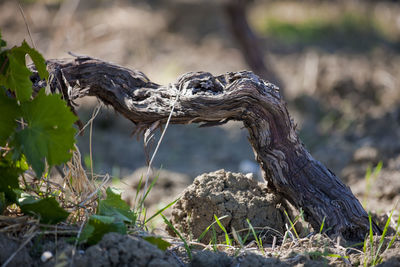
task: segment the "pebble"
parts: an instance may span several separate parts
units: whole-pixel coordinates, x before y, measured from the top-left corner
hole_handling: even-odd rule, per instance
[[[45,251],[41,256],[41,258],[40,258],[42,262],[46,262],[52,258],[53,258],[53,254],[49,251]]]

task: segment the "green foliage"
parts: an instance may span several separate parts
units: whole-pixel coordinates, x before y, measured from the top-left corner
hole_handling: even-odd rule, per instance
[[[0,212],[2,212],[8,205],[17,201],[18,196],[15,190],[19,189],[18,177],[23,171],[22,169],[17,167],[14,163],[4,158],[0,158],[0,191],[2,194],[0,201],[1,208]]]
[[[126,223],[130,224],[134,224],[137,218],[136,214],[132,211],[130,209],[126,202],[121,199],[121,195],[114,192],[111,188],[107,188],[106,192],[107,196],[105,200],[100,200],[98,205],[97,214],[90,216],[89,220],[82,232],[80,239],[81,242],[86,242],[89,244],[96,244],[107,233],[112,232],[116,232],[122,234],[126,234],[127,230]]]
[[[86,241],[90,245],[95,244],[100,241],[105,234],[112,232],[116,232],[122,234],[126,234],[126,227],[124,222],[115,217],[110,216],[98,215],[91,215],[88,222],[82,232],[80,237],[80,241]]]
[[[213,227],[214,224],[218,222],[216,220],[208,226],[201,234],[198,238],[197,241],[200,242],[204,237],[210,229],[212,227]],[[225,215],[217,219],[220,220],[221,220],[229,216],[227,215]]]
[[[7,140],[10,136],[15,130],[17,126],[16,119],[21,116],[21,110],[16,100],[11,98],[7,97],[4,90],[0,88],[0,114],[4,114],[0,118],[0,147],[6,144]]]
[[[143,239],[156,246],[161,250],[164,251],[172,244],[164,240],[160,237],[148,236],[145,237],[143,237]]]
[[[218,225],[224,233],[225,235],[225,239],[226,245],[230,246],[231,244],[232,246],[232,243],[231,239],[230,239],[226,229],[215,214],[214,213],[214,218]]]
[[[262,239],[258,237],[256,233],[254,228],[250,222],[249,218],[248,220],[247,218],[246,220],[253,235],[253,237],[254,237],[259,249],[265,257],[265,253],[262,242]]]
[[[55,224],[60,222],[66,219],[69,215],[69,213],[60,207],[58,202],[52,197],[48,197],[40,199],[28,196],[23,198],[19,200],[19,205],[24,213],[28,214],[33,215],[39,218],[41,223],[46,224]]]
[[[362,203],[365,208],[372,188],[372,186],[376,181],[380,173],[383,166],[383,162],[381,161],[374,167],[373,171],[371,165],[368,166],[366,172],[365,176],[366,188]]]
[[[322,234],[324,228],[326,216],[324,216],[324,217],[321,224],[319,232],[319,234]]]
[[[0,52],[3,46],[4,48],[6,45],[6,43],[3,39],[2,41],[1,31],[0,34]]]
[[[34,170],[38,180],[42,179],[42,175],[45,170],[46,161],[50,169],[54,165],[67,162],[70,158],[75,141],[75,131],[73,124],[76,118],[59,95],[46,95],[43,89],[32,99],[32,83],[30,79],[31,73],[26,64],[26,56],[30,57],[35,65],[41,79],[47,80],[49,76],[43,56],[24,41],[20,46],[16,46],[10,49],[5,49],[6,43],[0,35],[0,153],[0,211],[4,210],[10,204],[18,204],[23,212],[38,217],[42,223],[57,223],[67,218],[69,213],[62,209],[54,197],[50,197],[46,194],[36,194],[41,197],[26,196],[20,199],[21,192],[28,188],[20,188],[19,178],[30,166]]]
[[[173,230],[176,235],[180,238],[184,245],[184,247],[187,253],[190,260],[192,259],[192,255],[191,250],[187,242],[179,232],[167,218],[161,213],[160,215],[161,215],[165,223],[166,224]]]
[[[362,49],[369,49],[383,40],[388,41],[383,31],[379,26],[378,22],[369,16],[362,14],[352,13],[344,13],[334,18],[328,18],[321,16],[308,17],[300,21],[286,21],[276,17],[269,16],[262,20],[258,21],[256,26],[260,32],[274,38],[280,42],[290,45],[294,44],[307,46],[314,45],[321,45],[324,47],[340,47]]]
[[[296,230],[295,225],[299,219],[302,215],[302,209],[301,212],[298,216],[297,215],[294,221],[291,220],[289,215],[288,214],[286,210],[284,210],[284,212],[291,226],[289,230],[287,231],[291,231],[293,228],[293,232],[294,232],[297,239],[299,239],[299,236]]]
[[[179,199],[178,197],[177,199],[176,199],[170,203],[166,205],[166,206],[159,210],[149,218],[145,220],[145,224],[146,224],[159,215],[164,211],[176,203]]]
[[[364,266],[375,266],[382,263],[382,254],[386,251],[391,248],[397,237],[399,236],[400,218],[398,219],[396,227],[394,230],[395,232],[390,241],[387,245],[383,251],[383,246],[392,220],[393,214],[395,210],[393,209],[390,214],[386,222],[384,227],[383,232],[379,240],[378,246],[376,247],[373,237],[372,224],[372,217],[370,212],[369,215],[369,222],[370,226],[369,235],[367,235],[364,241],[363,251],[364,253]],[[367,245],[369,245],[370,255],[368,256],[366,252],[367,248]]]
[[[73,124],[76,120],[76,116],[72,114],[64,101],[57,95],[46,95],[43,88],[36,97],[32,101],[24,103],[21,107],[23,117],[28,125],[22,130],[17,132],[15,136],[15,144],[27,158],[28,163],[30,163],[38,176],[41,176],[45,167],[45,158],[49,164],[51,166],[65,162],[69,160],[71,156],[71,150],[75,141],[75,135],[76,131],[73,127]]]
[[[99,204],[97,214],[101,215],[114,217],[118,220],[128,223],[133,224],[136,222],[136,214],[131,210],[129,206],[125,201],[121,199],[121,195],[117,193],[111,188],[107,188],[106,192],[107,194],[107,198],[99,201]]]

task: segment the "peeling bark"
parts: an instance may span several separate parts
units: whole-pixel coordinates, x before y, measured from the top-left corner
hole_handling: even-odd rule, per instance
[[[206,72],[193,72],[184,74],[174,83],[166,86],[153,83],[142,73],[88,57],[80,57],[73,59],[48,61],[48,70],[53,77],[50,81],[50,88],[52,92],[60,91],[67,102],[72,105],[74,100],[88,95],[97,97],[136,124],[139,130],[147,129],[155,123],[165,123],[171,110],[172,103],[178,98],[170,122],[176,124],[199,123],[206,126],[221,124],[231,120],[242,121],[249,132],[249,140],[253,148],[256,159],[262,168],[264,178],[272,190],[286,199],[296,207],[303,209],[306,220],[310,222],[314,229],[318,229],[325,217],[325,228],[330,236],[341,236],[347,240],[362,240],[369,229],[368,215],[347,186],[343,184],[339,178],[318,161],[313,158],[300,141],[293,122],[287,110],[285,102],[280,98],[279,90],[276,86],[261,79],[251,72],[243,71],[214,76]],[[379,227],[373,224],[374,233],[380,233]],[[38,80],[37,75],[33,79],[38,90]]]

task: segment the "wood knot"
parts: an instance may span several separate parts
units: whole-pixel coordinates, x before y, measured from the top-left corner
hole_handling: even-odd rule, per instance
[[[211,74],[207,72],[194,72],[188,73],[183,76],[178,80],[178,84],[182,85],[187,90],[192,90],[192,94],[209,93],[213,94],[222,93],[224,88],[222,84]]]

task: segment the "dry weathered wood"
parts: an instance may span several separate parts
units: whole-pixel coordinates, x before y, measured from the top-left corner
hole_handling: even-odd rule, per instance
[[[195,72],[182,75],[175,83],[165,86],[153,83],[143,73],[87,57],[81,57],[76,59],[48,61],[48,69],[54,78],[51,81],[50,88],[54,91],[60,90],[68,102],[87,95],[95,96],[143,129],[150,127],[154,122],[165,123],[171,110],[171,105],[179,95],[170,123],[180,124],[199,123],[210,125],[223,123],[229,120],[242,121],[249,132],[249,140],[254,150],[256,159],[262,168],[264,177],[271,189],[285,198],[296,207],[304,210],[305,217],[315,229],[319,228],[325,216],[325,229],[329,229],[328,234],[332,236],[340,235],[349,240],[363,239],[369,228],[368,215],[348,187],[341,182],[339,178],[318,161],[313,158],[300,141],[296,132],[295,126],[288,113],[285,102],[280,98],[279,89],[271,83],[266,82],[251,72],[246,71],[214,76],[206,72]],[[373,232],[380,232],[379,228],[374,224]]]

